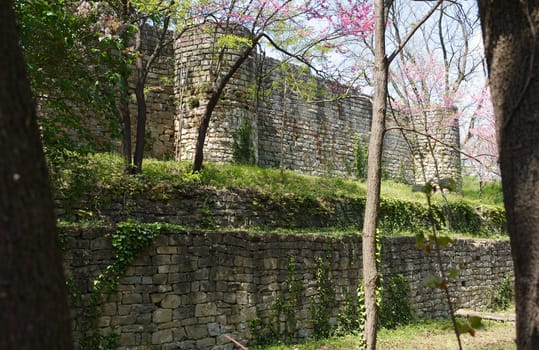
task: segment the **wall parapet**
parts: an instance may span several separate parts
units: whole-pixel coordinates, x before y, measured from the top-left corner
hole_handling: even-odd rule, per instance
[[[286,290],[292,256],[294,263],[294,270],[301,284],[301,295],[295,309],[294,337],[300,339],[313,335],[313,324],[310,318],[311,304],[317,297],[317,259],[324,261],[332,282],[336,305],[332,311],[330,322],[334,322],[347,292],[354,294],[361,278],[361,237],[357,235],[332,236],[328,235],[195,231],[163,232],[153,243],[132,265],[122,279],[115,293],[102,304],[99,325],[103,332],[112,331],[118,333],[121,350],[139,346],[148,346],[153,349],[234,349],[225,336],[229,335],[246,344],[251,344],[256,336],[249,331],[249,322],[256,318],[269,322],[275,301]],[[449,285],[456,307],[479,308],[486,306],[490,294],[513,269],[509,245],[507,241],[462,239],[441,252],[445,266],[459,268],[459,277]],[[417,318],[434,318],[447,317],[448,313],[444,293],[423,287],[423,278],[435,272],[435,258],[416,249],[414,237],[383,237],[382,242],[382,271],[386,280],[393,274],[402,274],[410,286],[409,300]],[[113,227],[92,228],[62,228],[66,240],[64,257],[66,270],[80,290],[83,296],[89,292],[90,283],[111,261],[112,249],[110,240],[104,237]],[[73,314],[78,315],[81,310],[74,307]],[[79,325],[75,317],[75,335]],[[280,327],[286,327],[281,319]]]

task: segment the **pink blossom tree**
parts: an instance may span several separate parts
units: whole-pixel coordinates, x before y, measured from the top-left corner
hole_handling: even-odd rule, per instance
[[[468,159],[465,159],[465,164],[469,169],[468,171],[479,178],[480,184],[487,180],[499,179],[498,158],[498,149],[496,144],[495,121],[492,99],[489,86],[485,86],[477,93],[471,95],[472,105],[472,109],[468,118],[467,131],[462,141],[462,147],[465,154],[470,155]]]
[[[215,64],[219,69],[214,71],[211,83],[211,95],[206,105],[198,130],[193,167],[194,172],[202,169],[204,143],[212,114],[226,86],[232,77],[254,52],[258,46],[264,44],[305,65],[317,72],[321,71],[317,65],[322,53],[336,47],[332,42],[345,36],[360,35],[372,29],[371,7],[365,1],[353,2],[349,0],[328,3],[324,1],[262,0],[253,1],[224,0],[206,2],[201,8],[206,15],[214,18],[218,30],[232,34],[227,36],[229,42],[224,42],[218,49],[217,57],[223,57],[232,49],[241,48],[241,52],[230,65]],[[234,29],[239,22],[247,32],[246,38],[234,34]]]
[[[461,141],[462,156],[466,161],[475,163],[474,168],[493,169],[492,162],[496,162],[496,154],[490,146],[489,150],[490,156],[484,156],[487,139],[478,135],[478,130],[466,131],[476,125],[485,125],[488,121],[486,105],[482,103],[483,107],[478,108],[477,101],[469,97],[478,93],[475,81],[485,79],[481,70],[482,58],[482,48],[476,34],[479,30],[473,7],[456,4],[443,4],[430,24],[421,28],[421,33],[408,49],[404,49],[390,73],[391,100],[392,106],[401,118],[393,118],[396,124],[424,135],[428,138],[429,148],[445,147],[444,142],[431,132],[434,126],[438,131],[452,127],[458,122],[466,137]],[[397,45],[401,40],[400,35],[399,22],[404,21],[401,10],[392,12],[392,23],[391,38]],[[437,111],[447,111],[448,118],[433,121],[427,114]],[[481,99],[486,102],[484,95]]]

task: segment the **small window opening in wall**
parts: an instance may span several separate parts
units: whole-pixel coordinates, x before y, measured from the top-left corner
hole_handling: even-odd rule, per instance
[[[478,255],[476,257],[475,255],[473,259],[475,260],[473,261],[477,261],[480,260],[480,256]]]
[[[461,284],[462,287],[465,287],[466,286],[466,282],[464,281],[462,281]]]

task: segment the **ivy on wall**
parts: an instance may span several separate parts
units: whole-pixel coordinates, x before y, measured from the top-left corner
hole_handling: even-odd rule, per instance
[[[78,330],[79,334],[78,345],[80,350],[95,349],[112,350],[117,348],[118,336],[113,332],[103,335],[98,328],[98,320],[101,315],[100,305],[115,289],[131,264],[151,243],[161,232],[161,225],[157,223],[146,224],[130,221],[118,223],[116,232],[106,235],[111,241],[113,252],[112,263],[105,268],[92,282],[89,298],[85,300],[80,299],[81,292],[74,286],[71,279],[67,279],[67,285],[72,296],[71,301],[74,305],[82,308],[82,314],[78,319]]]
[[[240,164],[254,164],[255,160],[255,153],[251,138],[252,131],[248,120],[244,119],[237,131],[233,133],[233,162]]]

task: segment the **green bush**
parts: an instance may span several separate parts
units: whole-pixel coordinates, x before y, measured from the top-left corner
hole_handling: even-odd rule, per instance
[[[383,289],[383,296],[380,309],[380,325],[385,328],[392,329],[411,323],[413,320],[413,313],[410,304],[408,300],[410,291],[409,283],[402,274],[393,274],[389,279]]]

